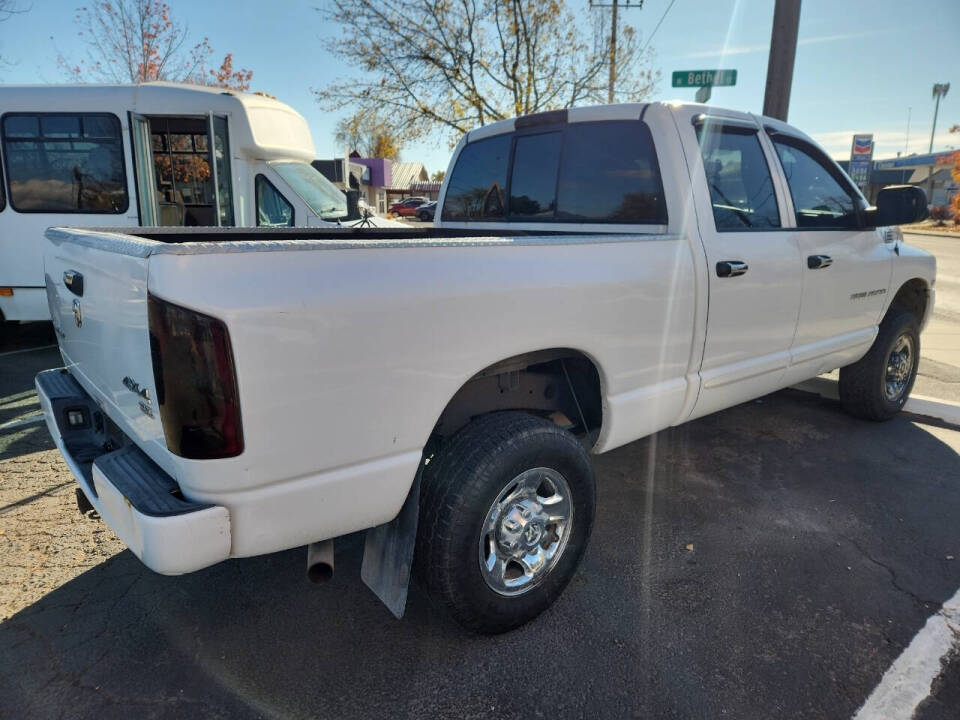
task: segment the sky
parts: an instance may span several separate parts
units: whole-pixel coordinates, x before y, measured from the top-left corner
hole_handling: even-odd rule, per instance
[[[792,92],[788,121],[817,139],[835,158],[848,159],[852,133],[871,132],[875,137],[875,157],[893,157],[899,152],[927,152],[935,107],[930,94],[934,83],[950,82],[954,86],[941,102],[934,151],[960,146],[960,135],[949,135],[949,126],[960,123],[960,0],[803,0]],[[312,91],[336,79],[357,74],[327,50],[339,28],[325,24],[316,7],[328,1],[295,2],[291,0],[168,0],[173,18],[186,24],[194,39],[208,38],[218,57],[232,51],[236,65],[254,70],[252,89],[266,91],[300,111],[310,124],[319,157],[340,157],[344,152],[334,144],[334,124],[346,112],[332,113],[318,106]],[[710,104],[759,113],[762,108],[774,0],[673,0],[645,0],[642,9],[624,9],[621,1],[621,21],[630,22],[655,50],[652,66],[662,76],[650,100],[693,100],[695,89],[671,88],[672,71],[729,68],[739,71],[736,87],[714,89]],[[78,60],[85,51],[73,18],[80,1],[20,0],[25,11],[0,24],[0,83],[45,83],[66,81],[56,63],[58,54]],[[446,168],[451,153],[445,137],[405,146],[402,160],[424,162],[429,172]],[[609,11],[588,8],[588,0],[566,0],[577,15]]]

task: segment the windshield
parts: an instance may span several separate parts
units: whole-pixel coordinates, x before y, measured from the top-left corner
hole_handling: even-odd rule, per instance
[[[322,218],[327,219],[342,218],[348,215],[345,195],[319,172],[312,166],[303,162],[278,162],[270,165],[277,172],[315,213]]]

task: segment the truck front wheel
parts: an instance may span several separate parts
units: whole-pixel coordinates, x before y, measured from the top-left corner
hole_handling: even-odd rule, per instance
[[[845,410],[855,416],[871,420],[881,421],[890,419],[900,411],[908,398],[916,378],[919,363],[920,341],[917,321],[913,314],[903,309],[895,308],[890,310],[881,323],[877,337],[867,354],[859,361],[840,370],[839,389],[840,400]]]
[[[448,610],[461,626],[483,634],[505,632],[531,620],[553,603],[574,575],[591,533],[595,510],[595,480],[589,455],[573,435],[545,419],[520,412],[502,412],[480,417],[461,430],[434,456],[424,469],[415,567],[432,598]]]

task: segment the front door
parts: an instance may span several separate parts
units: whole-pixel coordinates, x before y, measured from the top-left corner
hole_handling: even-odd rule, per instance
[[[892,246],[887,245],[877,228],[863,228],[862,211],[867,203],[832,161],[807,140],[774,131],[770,136],[789,189],[790,211],[802,260],[802,303],[791,358],[790,383],[842,366],[862,355],[873,341],[881,313],[888,300],[886,295],[892,273]]]
[[[706,117],[689,109],[690,116],[677,115],[677,122],[685,147],[701,238],[707,259],[709,298],[706,339],[701,369],[701,389],[692,417],[700,416],[780,388],[794,336],[801,298],[800,252],[794,235],[782,229],[783,188],[774,180],[769,146],[765,147],[758,134],[762,132],[750,116]]]
[[[159,204],[156,183],[150,124],[149,119],[142,115],[130,113],[130,125],[133,150],[133,161],[136,180],[137,197],[140,225],[145,227],[158,226]]]

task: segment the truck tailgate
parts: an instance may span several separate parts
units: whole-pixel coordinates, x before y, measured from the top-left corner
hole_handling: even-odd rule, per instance
[[[112,405],[115,411],[107,412],[128,435],[146,441],[164,437],[154,399],[155,393],[148,327],[147,296],[148,259],[67,242],[48,245],[44,258],[45,278],[51,314],[65,364],[72,374],[98,403]]]

